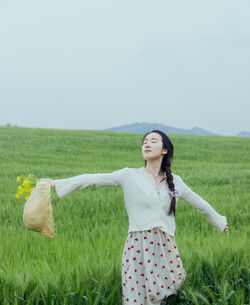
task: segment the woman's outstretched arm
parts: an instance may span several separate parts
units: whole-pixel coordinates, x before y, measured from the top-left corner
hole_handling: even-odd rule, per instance
[[[83,174],[68,178],[52,180],[53,179],[40,179],[43,180],[47,180],[50,184],[51,188],[55,188],[58,195],[61,198],[75,191],[91,186],[117,186],[122,185],[123,180],[124,182],[125,173],[128,168],[126,167],[121,169],[120,169],[110,173],[101,173],[87,174]]]
[[[226,234],[228,231],[228,224],[225,216],[223,216],[216,212],[214,208],[206,201],[203,198],[193,191],[185,184],[180,176],[179,175],[180,185],[180,198],[195,208],[200,213],[204,215],[205,217],[210,223],[218,232],[222,232],[223,230]]]

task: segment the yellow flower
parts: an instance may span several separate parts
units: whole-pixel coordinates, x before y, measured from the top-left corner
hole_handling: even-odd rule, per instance
[[[24,189],[23,188],[19,186],[18,189],[18,195],[22,195],[24,191]]]
[[[15,198],[18,199],[24,197],[26,201],[28,199],[32,190],[36,185],[37,181],[39,180],[37,177],[30,173],[29,175],[23,177],[24,180],[23,181],[18,187],[18,191],[16,195],[15,193]],[[22,177],[21,176],[17,176],[16,179],[17,182],[20,182]]]
[[[29,179],[25,179],[23,182],[23,186],[26,187],[24,186],[29,186]]]
[[[24,185],[23,189],[24,187],[24,191],[29,192],[27,191],[31,188],[27,185]]]

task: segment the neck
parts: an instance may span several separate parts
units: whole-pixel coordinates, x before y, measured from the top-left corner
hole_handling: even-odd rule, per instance
[[[157,162],[149,162],[147,161],[146,167],[145,167],[151,174],[159,176],[159,175],[164,173],[163,172],[161,169],[161,163]]]

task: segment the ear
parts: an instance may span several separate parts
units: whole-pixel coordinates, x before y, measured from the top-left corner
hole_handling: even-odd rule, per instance
[[[167,154],[168,150],[167,152],[167,149],[162,149],[162,154],[165,154],[163,155]]]

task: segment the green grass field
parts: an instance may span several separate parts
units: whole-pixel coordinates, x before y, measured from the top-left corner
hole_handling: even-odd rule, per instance
[[[11,127],[0,127],[0,182],[0,304],[63,304],[116,305],[121,304],[121,260],[128,229],[128,220],[123,200],[122,187],[89,187],[60,198],[52,189],[52,201],[56,238],[48,239],[37,233],[29,231],[23,225],[22,214],[25,201],[14,197],[17,189],[16,177],[32,173],[40,178],[61,179],[85,173],[111,172],[124,167],[142,167],[144,163],[141,152],[142,134],[129,134],[100,131],[39,129]],[[249,304],[249,236],[250,168],[250,139],[234,137],[212,136],[169,135],[175,147],[175,155],[171,171],[181,176],[185,183],[212,205],[219,214],[227,216],[230,232],[226,234],[217,232],[198,211],[180,199],[178,203],[176,218],[176,240],[187,276],[179,295],[179,304],[197,304],[236,305]]]

